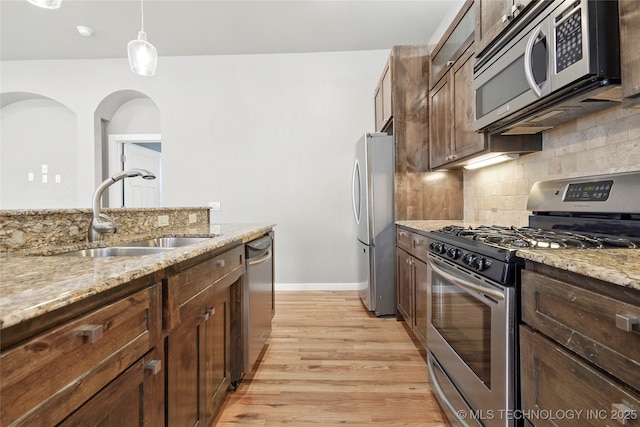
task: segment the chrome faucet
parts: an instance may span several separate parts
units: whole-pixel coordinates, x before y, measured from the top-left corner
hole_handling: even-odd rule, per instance
[[[96,189],[93,194],[92,203],[93,214],[91,223],[89,229],[88,236],[89,242],[94,242],[101,241],[104,233],[117,233],[117,225],[113,219],[100,212],[101,206],[101,199],[103,194],[106,189],[116,182],[125,178],[135,177],[139,176],[145,179],[154,179],[157,177],[151,172],[144,169],[129,169],[116,174],[102,182]]]

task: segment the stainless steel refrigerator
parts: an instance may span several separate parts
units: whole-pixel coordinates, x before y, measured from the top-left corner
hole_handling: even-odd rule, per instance
[[[354,164],[352,182],[352,196],[354,217],[357,225],[357,235],[359,274],[359,286],[360,296],[365,306],[377,316],[392,315],[396,313],[394,238],[394,148],[393,137],[382,133],[367,133],[356,143],[356,156]]]

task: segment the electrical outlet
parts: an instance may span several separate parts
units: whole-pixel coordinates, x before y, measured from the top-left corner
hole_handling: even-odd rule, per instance
[[[46,164],[42,164],[41,166],[41,170],[42,174],[47,174],[48,172],[48,165]]]
[[[28,180],[29,182],[33,182],[34,180],[34,173],[30,172],[29,174],[28,172]]]
[[[211,211],[221,211],[221,203],[219,202],[209,202],[209,205],[211,209]]]
[[[159,215],[158,218],[158,226],[168,226],[169,224],[169,216],[167,215]]]
[[[189,214],[189,223],[196,223],[197,221],[197,214],[193,213],[191,214]]]
[[[42,183],[47,183],[48,181],[48,176],[45,174],[43,174],[42,177]]]
[[[56,174],[55,177],[55,182],[57,183],[61,183],[61,176],[60,174]]]

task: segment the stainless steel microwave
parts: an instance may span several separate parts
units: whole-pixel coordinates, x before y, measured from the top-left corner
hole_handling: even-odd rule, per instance
[[[617,104],[621,101],[618,14],[617,1],[603,0],[544,0],[535,4],[526,16],[522,17],[515,27],[504,35],[478,59],[474,67],[475,121],[475,130],[493,133],[514,134],[536,133],[554,126]]]

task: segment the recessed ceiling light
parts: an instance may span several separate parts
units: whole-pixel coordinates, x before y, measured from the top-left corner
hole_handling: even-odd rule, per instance
[[[77,30],[80,35],[86,37],[90,37],[94,32],[92,29],[86,26],[77,26]]]

